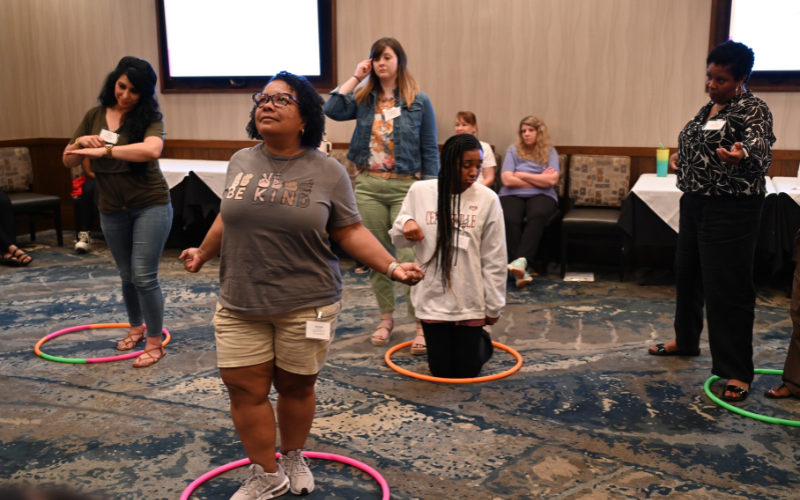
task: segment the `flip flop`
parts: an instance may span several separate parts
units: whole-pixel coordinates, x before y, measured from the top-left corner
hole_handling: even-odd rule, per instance
[[[791,398],[800,399],[795,395],[790,392],[788,395],[782,396],[776,395],[772,392],[777,389],[778,391],[785,388],[788,390],[785,384],[781,384],[778,388],[773,388],[767,391],[765,391],[764,396],[769,399],[784,399]]]

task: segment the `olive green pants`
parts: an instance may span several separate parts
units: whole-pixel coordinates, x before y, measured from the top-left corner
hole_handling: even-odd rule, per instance
[[[416,181],[412,179],[384,179],[362,173],[357,176],[355,184],[355,195],[359,211],[365,226],[398,261],[402,263],[414,261],[414,254],[412,249],[396,249],[391,242],[389,231],[398,215],[409,188]],[[381,313],[395,311],[395,283],[381,273],[371,270],[370,279]],[[410,297],[410,286],[402,285],[407,301],[409,317],[416,320],[415,313]]]

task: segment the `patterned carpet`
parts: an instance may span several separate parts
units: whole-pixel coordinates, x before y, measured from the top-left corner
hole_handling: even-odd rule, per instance
[[[590,284],[565,283],[551,278],[538,278],[524,292],[509,288],[507,313],[494,329],[494,339],[516,348],[526,360],[522,370],[510,378],[478,385],[442,385],[410,379],[389,370],[382,361],[385,349],[370,345],[368,333],[375,326],[376,308],[366,275],[354,274],[351,262],[344,262],[344,309],[328,363],[317,386],[318,410],[307,449],[349,456],[377,468],[391,485],[393,499],[650,499],[655,498],[772,499],[797,498],[798,429],[771,425],[747,419],[715,406],[702,392],[702,383],[710,376],[707,343],[700,358],[655,358],[644,353],[653,340],[670,340],[674,298],[673,287],[645,287],[613,281],[613,272]],[[45,361],[32,354],[33,344],[47,333],[78,324],[125,321],[117,275],[107,248],[97,243],[92,253],[80,257],[67,248],[36,250],[31,268],[0,270],[0,476],[4,481],[71,485],[118,499],[176,499],[193,479],[212,468],[245,456],[229,416],[227,395],[216,370],[211,317],[218,290],[218,261],[213,261],[198,275],[185,274],[174,250],[165,250],[160,273],[166,296],[166,327],[174,334],[168,357],[150,369],[134,370],[130,361],[92,365],[70,365]],[[756,366],[781,369],[791,329],[786,294],[760,287],[756,321]],[[307,498],[380,499],[378,486],[366,474],[336,462],[312,461],[318,488]],[[45,351],[58,356],[91,357],[114,354],[114,340],[124,336],[120,329],[69,334],[47,343]],[[760,394],[778,378],[759,377],[746,409],[782,418],[800,418],[800,401],[766,401]],[[246,474],[241,468],[205,484],[192,499],[228,499]],[[501,372],[514,364],[512,356],[498,351],[483,374]],[[426,363],[404,351],[394,358],[399,365],[426,373]],[[403,317],[391,344],[412,339],[413,325]]]

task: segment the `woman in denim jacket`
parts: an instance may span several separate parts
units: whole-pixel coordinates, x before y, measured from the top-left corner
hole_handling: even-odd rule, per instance
[[[355,183],[357,204],[365,225],[382,244],[402,262],[414,262],[413,250],[407,249],[395,249],[388,234],[410,187],[417,179],[438,179],[439,157],[435,117],[432,104],[407,69],[407,57],[400,43],[393,38],[385,37],[375,42],[371,49],[370,58],[358,64],[355,75],[332,92],[324,108],[327,116],[336,121],[357,120],[347,157],[360,171]],[[371,272],[370,278],[381,313],[381,321],[371,338],[374,345],[386,345],[394,327],[395,292],[394,283],[380,273]],[[426,354],[426,346],[420,323],[416,321],[417,334],[411,348],[413,354]],[[409,317],[416,320],[407,285],[405,289]]]

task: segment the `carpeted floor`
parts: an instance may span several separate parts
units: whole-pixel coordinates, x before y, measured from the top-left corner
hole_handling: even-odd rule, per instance
[[[494,339],[518,349],[526,362],[513,377],[479,385],[443,385],[409,379],[386,368],[382,348],[372,346],[368,337],[378,315],[366,275],[358,275],[344,262],[344,309],[327,365],[317,386],[318,410],[307,449],[350,456],[377,468],[391,485],[393,499],[703,499],[798,499],[797,463],[800,429],[770,425],[741,417],[716,406],[701,392],[711,364],[705,340],[701,358],[657,358],[645,354],[647,344],[672,338],[673,287],[645,287],[613,281],[613,272],[592,284],[565,283],[551,278],[537,278],[527,290],[509,289],[507,310],[494,331]],[[108,250],[98,243],[91,254],[78,257],[68,248],[33,251],[35,262],[27,269],[0,268],[0,474],[3,481],[43,484],[65,483],[117,499],[175,500],[192,480],[208,470],[245,456],[229,416],[227,395],[216,370],[211,317],[218,290],[218,261],[211,261],[198,276],[184,273],[176,250],[165,250],[160,273],[166,297],[166,326],[174,336],[166,358],[150,369],[134,370],[130,361],[92,365],[50,363],[33,355],[33,344],[49,332],[79,324],[126,321],[116,272]],[[756,319],[756,366],[781,369],[791,330],[786,295],[760,287]],[[312,461],[318,488],[307,498],[380,499],[378,486],[366,475],[342,464]],[[124,335],[123,330],[96,330],[66,335],[45,344],[45,352],[60,356],[91,357],[115,354],[114,341]],[[783,418],[800,418],[800,400],[768,401],[760,394],[779,379],[760,376],[745,409]],[[246,475],[242,468],[205,484],[192,499],[228,499]],[[497,373],[513,365],[512,356],[499,351],[483,373]],[[396,354],[396,363],[426,373],[425,361],[406,352]],[[413,325],[403,318],[391,343],[412,339]]]

